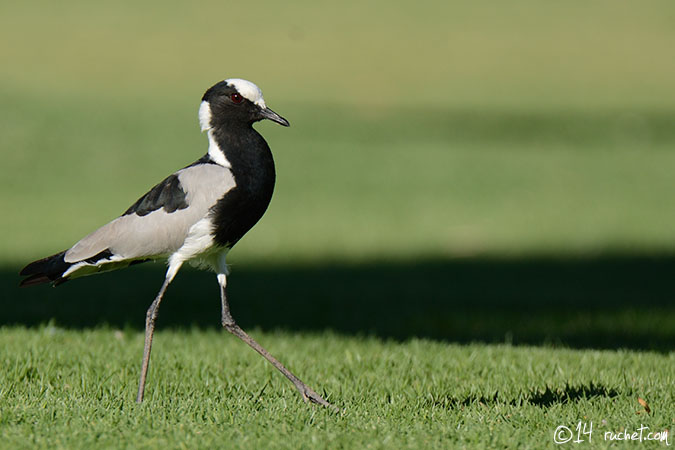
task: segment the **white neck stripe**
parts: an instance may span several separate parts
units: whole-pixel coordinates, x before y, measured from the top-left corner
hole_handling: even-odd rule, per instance
[[[199,116],[200,126],[202,131],[207,131],[208,141],[209,139],[208,155],[210,156],[211,160],[220,165],[227,168],[231,168],[231,164],[227,159],[222,149],[220,148],[213,135],[211,123],[212,114],[209,102],[205,101],[202,101],[199,109]]]
[[[232,168],[231,163],[227,159],[223,151],[219,146],[214,137],[211,129],[209,129],[207,135],[208,133],[209,144],[208,153],[211,159],[217,164],[227,168]]]
[[[199,119],[201,131],[205,131],[211,129],[211,121],[212,115],[210,105],[207,101],[202,101],[199,108]]]

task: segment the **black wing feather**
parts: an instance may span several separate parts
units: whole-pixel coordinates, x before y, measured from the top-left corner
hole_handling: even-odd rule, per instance
[[[139,199],[130,207],[125,211],[123,215],[136,214],[143,217],[153,211],[163,208],[166,212],[170,213],[180,209],[184,209],[188,207],[186,199],[186,194],[181,185],[178,175],[172,174],[154,187],[147,193]]]

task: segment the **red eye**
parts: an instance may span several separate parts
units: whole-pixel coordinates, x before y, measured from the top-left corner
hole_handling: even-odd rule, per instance
[[[232,101],[237,104],[241,103],[243,101],[243,97],[240,94],[236,93],[232,93],[231,96],[230,95]]]

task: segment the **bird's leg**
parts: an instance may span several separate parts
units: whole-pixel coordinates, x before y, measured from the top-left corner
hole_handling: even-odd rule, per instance
[[[145,336],[144,350],[138,391],[136,400],[137,404],[143,402],[146,379],[149,363],[155,324],[161,301],[166,290],[179,268],[174,268],[170,266],[163,284],[159,292],[147,311],[146,315]]]
[[[221,290],[222,312],[222,325],[225,329],[239,338],[251,347],[266,359],[285,376],[292,382],[307,403],[309,401],[327,407],[331,408],[337,411],[338,409],[329,403],[298,378],[284,366],[266,350],[237,325],[231,315],[229,305],[226,294],[226,274],[218,274],[218,279]]]

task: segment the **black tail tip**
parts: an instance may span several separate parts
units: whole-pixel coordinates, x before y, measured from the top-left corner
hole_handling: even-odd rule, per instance
[[[54,282],[55,286],[67,280],[60,276],[67,270],[70,265],[64,261],[65,250],[54,255],[35,261],[25,266],[18,275],[27,277],[20,282],[19,287],[25,287],[45,283]]]
[[[44,283],[48,283],[52,281],[46,274],[36,274],[24,279],[20,282],[19,287],[26,287]]]

